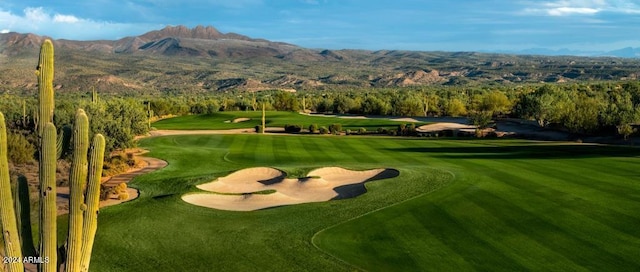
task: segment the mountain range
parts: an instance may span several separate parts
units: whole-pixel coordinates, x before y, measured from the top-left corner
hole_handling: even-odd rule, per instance
[[[187,27],[181,26],[169,26],[163,29],[117,40],[78,41],[68,40],[53,40],[56,51],[56,85],[59,90],[69,92],[84,91],[92,87],[104,92],[156,93],[161,92],[209,92],[235,90],[257,91],[271,89],[300,89],[313,90],[374,87],[387,88],[415,86],[466,86],[484,84],[519,84],[526,83],[637,79],[640,74],[640,60],[631,58],[527,55],[468,52],[429,52],[386,50],[375,51],[361,50],[329,50],[304,48],[291,44],[252,38],[234,33],[222,33],[210,26]],[[0,35],[0,92],[31,92],[35,84],[32,70],[37,60],[38,48],[45,37],[34,34],[7,33]],[[640,49],[627,48],[616,53],[624,56],[637,55]]]

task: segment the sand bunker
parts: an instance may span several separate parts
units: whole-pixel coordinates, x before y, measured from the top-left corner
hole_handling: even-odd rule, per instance
[[[285,173],[277,169],[265,167],[257,167],[240,170],[209,183],[198,185],[197,188],[214,193],[193,193],[182,196],[182,200],[195,205],[223,210],[240,211],[250,211],[280,206],[313,202],[318,202],[355,197],[366,192],[364,182],[395,177],[400,173],[394,169],[377,169],[362,171],[355,171],[337,167],[327,167],[314,170],[308,173],[308,177],[291,179],[285,177]]]
[[[433,123],[435,124],[430,124],[421,126],[416,129],[419,132],[436,132],[446,130],[475,130],[476,127],[472,125],[468,125],[456,123]]]
[[[236,118],[232,120],[225,120],[224,123],[236,123],[245,122],[251,120],[250,118]]]
[[[251,120],[250,118],[237,118],[233,120],[232,119],[232,123],[236,123],[245,122]]]

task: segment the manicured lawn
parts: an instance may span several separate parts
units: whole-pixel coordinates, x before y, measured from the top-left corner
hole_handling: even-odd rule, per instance
[[[169,166],[164,169],[138,178],[130,185],[141,189],[141,197],[137,200],[101,210],[91,269],[98,271],[301,271],[352,271],[355,267],[384,271],[430,270],[438,271],[477,270],[607,270],[632,271],[640,267],[640,173],[640,153],[637,149],[567,144],[553,144],[516,140],[430,140],[413,138],[342,136],[208,135],[153,137],[142,140],[140,145],[153,151],[148,155],[168,160]],[[400,177],[367,183],[368,193],[353,199],[289,206],[250,212],[233,212],[202,208],[185,203],[180,198],[181,194],[198,190],[193,186],[250,166],[272,166],[296,176],[316,167],[339,166],[355,169],[390,167],[400,170]]]
[[[210,115],[191,115],[183,116],[161,120],[152,124],[152,126],[158,129],[177,129],[181,130],[188,129],[225,129],[252,128],[261,124],[262,115],[261,111],[236,112],[220,112]],[[327,127],[332,124],[339,123],[346,129],[356,130],[361,127],[365,128],[369,131],[374,131],[380,127],[389,128],[395,128],[400,124],[407,124],[410,122],[402,122],[385,119],[358,119],[302,115],[302,114],[291,112],[284,112],[268,111],[266,114],[266,127],[278,127],[282,128],[285,124],[301,125],[304,129],[308,129],[309,125],[314,124]],[[249,118],[251,120],[237,123],[224,121],[232,121],[237,118]],[[418,126],[425,123],[415,123]]]

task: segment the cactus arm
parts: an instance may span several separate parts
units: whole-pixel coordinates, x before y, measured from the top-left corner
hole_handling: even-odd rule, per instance
[[[22,126],[25,127],[27,126],[26,121],[26,102],[23,98],[22,103]]]
[[[105,138],[100,134],[96,134],[94,137],[90,155],[89,168],[89,180],[85,198],[87,207],[84,212],[82,240],[82,251],[80,271],[88,271],[93,245],[95,235],[97,227],[97,221],[99,205],[100,189],[100,180],[102,175],[105,147]]]
[[[46,124],[50,122],[53,123],[54,101],[53,81],[54,69],[54,49],[51,40],[47,39],[42,43],[39,59],[39,61],[36,73],[38,80],[39,98],[38,125],[38,136],[41,138]]]
[[[22,255],[16,220],[16,216],[13,204],[13,199],[11,189],[8,162],[8,160],[6,126],[4,116],[1,112],[0,115],[0,218],[2,229],[2,235],[4,243],[5,256],[13,259],[22,260]],[[7,263],[8,272],[22,272],[24,269],[22,262],[12,262]]]
[[[41,272],[57,272],[57,235],[56,230],[57,226],[56,185],[55,181],[56,175],[56,128],[52,123],[48,123],[44,126],[40,156],[40,175],[39,173],[40,184],[40,256],[47,261],[39,266],[38,270]]]
[[[88,167],[87,156],[89,145],[88,129],[89,131],[88,118],[83,109],[79,109],[76,114],[72,137],[73,145],[73,161],[71,166],[69,182],[70,186],[69,213],[69,228],[67,244],[67,250],[66,267],[67,271],[80,271],[80,266],[82,235],[83,213],[86,208],[84,202],[84,188],[86,184]]]
[[[18,178],[16,189],[14,193],[15,197],[16,216],[21,243],[23,256],[36,256],[36,251],[34,245],[31,224],[30,211],[31,207],[28,183],[27,178],[21,175]]]
[[[264,134],[266,130],[265,109],[265,104],[263,101],[262,106],[262,134]]]

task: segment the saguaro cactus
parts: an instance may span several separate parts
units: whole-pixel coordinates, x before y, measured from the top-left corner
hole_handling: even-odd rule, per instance
[[[0,115],[0,218],[2,218],[2,232],[5,245],[5,254],[10,260],[7,264],[9,272],[20,272],[24,270],[23,263],[14,260],[22,260],[22,255],[18,230],[15,215],[14,205],[11,190],[7,154],[7,145],[6,126],[4,116],[1,112]]]
[[[266,122],[265,117],[266,119],[265,108],[265,104],[263,101],[262,108],[262,134],[264,134],[266,129]]]
[[[91,160],[87,162],[89,128],[88,119],[84,111],[80,109],[77,113],[74,128],[74,157],[70,177],[71,188],[70,199],[70,218],[65,271],[88,271],[90,257],[97,225],[100,179],[102,172],[105,147],[105,138],[101,135],[96,133],[91,150]],[[58,272],[58,253],[56,233],[57,218],[56,195],[56,175],[57,145],[56,127],[52,123],[53,118],[54,98],[52,85],[53,73],[53,47],[51,41],[45,40],[42,46],[37,73],[39,86],[39,101],[37,131],[39,139],[40,223],[40,245],[37,254],[39,263],[37,271]],[[23,260],[20,241],[9,178],[6,141],[6,127],[2,113],[0,114],[0,222],[2,226],[6,257]],[[28,228],[23,228],[21,234],[27,239],[22,239],[26,253],[33,257],[34,252],[31,239]],[[7,266],[10,272],[24,271],[23,263],[19,261],[11,261]],[[20,212],[21,228],[28,224],[28,216],[24,216]],[[19,197],[20,201],[28,201],[28,191],[25,197]],[[87,175],[89,182],[87,186]]]
[[[66,266],[69,271],[79,271],[80,267],[82,231],[83,221],[83,212],[86,208],[84,201],[84,191],[87,178],[88,168],[87,155],[89,146],[89,142],[88,129],[89,131],[88,117],[82,109],[79,109],[76,114],[72,137],[73,145],[73,160],[70,171],[70,182],[69,229],[68,233]]]
[[[40,151],[40,172],[39,176],[40,182],[40,243],[39,256],[46,260],[40,267],[39,271],[55,272],[57,267],[57,223],[56,186],[56,159],[57,155],[56,148],[56,141],[57,135],[55,126],[51,123],[47,123],[44,127],[41,141],[42,145]]]
[[[53,114],[55,106],[54,103],[53,78],[54,74],[54,50],[52,42],[47,39],[42,44],[36,73],[38,80],[38,85],[39,91],[38,98],[39,102],[38,119],[38,135],[41,139],[45,125],[49,122],[53,123]]]
[[[38,133],[40,149],[39,156],[40,210],[40,239],[39,256],[48,260],[39,266],[39,271],[57,271],[57,229],[56,218],[57,214],[56,195],[56,185],[55,181],[57,152],[56,147],[57,134],[55,126],[53,125],[54,101],[53,81],[54,71],[54,52],[53,43],[47,38],[41,46],[39,61],[36,72],[39,90],[38,97],[39,104],[38,111]]]
[[[91,100],[94,104],[98,102],[98,96],[96,90],[95,92],[95,87],[92,87],[92,100]]]
[[[84,211],[82,233],[82,240],[81,271],[88,271],[94,239],[97,228],[97,218],[99,206],[100,186],[100,181],[102,173],[105,149],[105,138],[100,134],[96,134],[94,137],[90,153],[88,186],[86,191],[86,195],[85,199],[86,203],[86,208]]]
[[[14,192],[14,197],[16,216],[20,238],[23,256],[37,256],[32,234],[31,215],[30,198],[27,178],[20,174],[17,181],[16,188]]]

